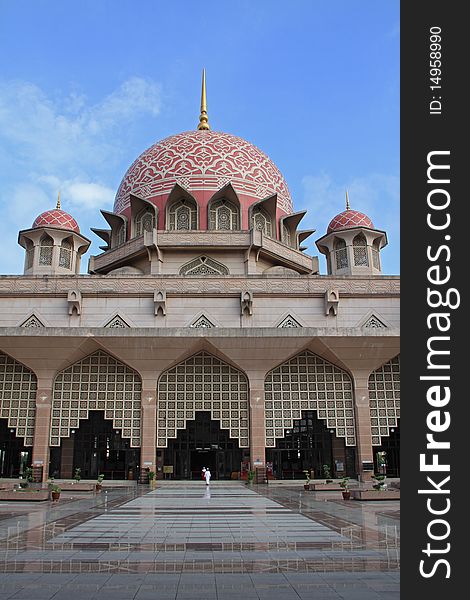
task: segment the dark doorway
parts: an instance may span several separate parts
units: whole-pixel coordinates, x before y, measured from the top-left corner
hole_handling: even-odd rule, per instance
[[[130,447],[130,440],[122,437],[120,431],[114,431],[112,420],[105,420],[103,411],[90,411],[88,420],[79,421],[80,427],[73,432],[70,437],[62,440],[60,451],[60,464],[58,452],[51,452],[51,472],[56,474],[58,470],[61,477],[68,478],[72,477],[76,468],[81,468],[81,479],[96,479],[99,474],[103,474],[107,480],[120,479],[136,479],[139,472],[140,450]]]
[[[324,420],[318,419],[315,411],[304,411],[301,419],[295,421],[292,429],[286,429],[284,438],[278,439],[275,448],[267,448],[266,453],[266,459],[268,463],[272,463],[273,476],[278,479],[299,479],[305,477],[304,471],[314,471],[315,477],[321,478],[323,474],[323,465],[329,465],[332,476],[354,476],[354,466],[355,456],[352,448],[346,448],[343,438],[335,438],[335,434],[328,429]],[[341,466],[341,472],[336,471]]]
[[[164,464],[174,466],[174,477],[180,479],[202,479],[202,467],[210,468],[213,479],[231,479],[232,473],[239,472],[242,459],[242,451],[239,447],[237,440],[229,437],[229,431],[221,429],[218,421],[212,420],[210,412],[196,412],[196,419],[188,422],[185,430],[180,430],[176,439],[170,441],[167,448],[164,452]]]
[[[385,472],[388,477],[400,477],[400,420],[398,420],[396,427],[390,429],[390,435],[381,438],[382,445],[379,447],[374,447],[374,461],[375,471],[379,473],[376,453],[383,450],[386,454],[385,458],[386,462],[386,467]]]
[[[24,439],[16,436],[15,430],[8,427],[8,423],[6,419],[0,419],[0,476],[7,478],[16,478],[23,474],[25,468],[30,467],[31,463],[31,448],[24,447]]]

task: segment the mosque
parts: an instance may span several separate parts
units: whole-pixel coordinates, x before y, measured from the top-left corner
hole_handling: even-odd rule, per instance
[[[381,256],[388,236],[365,215],[347,205],[315,242],[325,259],[327,275],[320,274],[319,257],[306,254],[305,240],[315,232],[301,227],[306,211],[295,211],[285,179],[265,153],[244,139],[210,129],[204,73],[198,129],[173,135],[150,146],[130,166],[117,190],[113,212],[102,210],[103,224],[91,230],[102,240],[101,253],[88,259],[88,274],[80,274],[80,264],[90,245],[74,217],[58,206],[37,216],[30,227],[19,232],[18,242],[25,251],[23,275],[0,275],[0,476],[17,477],[32,465],[35,481],[71,477],[79,467],[82,478],[133,479],[146,483],[150,470],[159,478],[199,479],[202,467],[209,467],[215,480],[244,478],[253,470],[258,480],[303,478],[306,470],[321,478],[326,464],[334,477],[348,476],[368,480],[384,456],[388,475],[399,476],[400,397],[399,324],[399,277],[381,274]]]

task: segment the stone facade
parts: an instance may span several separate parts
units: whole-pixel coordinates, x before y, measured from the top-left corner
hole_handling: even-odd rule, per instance
[[[49,475],[70,477],[77,465],[87,478],[106,470],[106,478],[145,477],[149,469],[159,476],[194,477],[205,462],[217,477],[243,476],[247,469],[267,469],[269,477],[297,477],[328,464],[335,474],[369,478],[378,450],[398,445],[399,414],[399,278],[382,274],[379,253],[386,244],[386,233],[375,229],[368,218],[348,209],[334,220],[335,227],[319,240],[318,247],[327,257],[329,275],[320,275],[318,258],[305,255],[302,244],[312,231],[298,229],[304,213],[294,213],[285,180],[264,154],[239,138],[203,130],[166,139],[142,154],[126,175],[117,193],[115,213],[101,211],[110,228],[93,230],[106,242],[102,253],[89,259],[89,275],[78,275],[79,256],[89,247],[75,220],[58,208],[42,215],[18,238],[27,252],[24,275],[0,277],[0,460],[4,476],[15,476],[31,463],[45,480]],[[213,163],[219,169],[204,184],[204,173]],[[231,157],[222,166],[220,152]]]

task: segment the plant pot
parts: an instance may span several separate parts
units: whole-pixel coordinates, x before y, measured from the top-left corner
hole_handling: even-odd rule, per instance
[[[102,490],[102,484],[98,484],[98,482],[95,486],[96,491],[99,492]]]
[[[304,484],[304,489],[305,491],[309,491],[310,489],[310,485],[311,484],[308,483]]]
[[[58,501],[60,497],[60,492],[56,492],[52,491],[51,494],[53,502],[54,501]]]
[[[349,500],[351,496],[351,492],[348,490],[346,491],[342,491],[342,495],[344,500]]]

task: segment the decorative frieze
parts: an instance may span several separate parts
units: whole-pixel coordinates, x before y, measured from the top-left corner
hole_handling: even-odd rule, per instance
[[[247,277],[232,275],[207,278],[194,276],[190,278],[174,276],[170,277],[156,275],[124,277],[94,275],[73,277],[74,287],[83,294],[98,294],[106,287],[106,293],[120,295],[133,294],[154,296],[156,281],[159,289],[170,294],[234,294],[238,295],[247,287]],[[308,295],[323,296],[328,290],[335,289],[342,297],[379,296],[400,296],[400,279],[395,276],[382,276],[374,278],[341,278],[309,276],[285,277],[264,275],[261,277],[249,276],[250,291],[255,294],[294,295]],[[52,276],[47,278],[2,276],[0,280],[0,295],[6,296],[45,295],[68,294],[71,283],[71,277]]]

